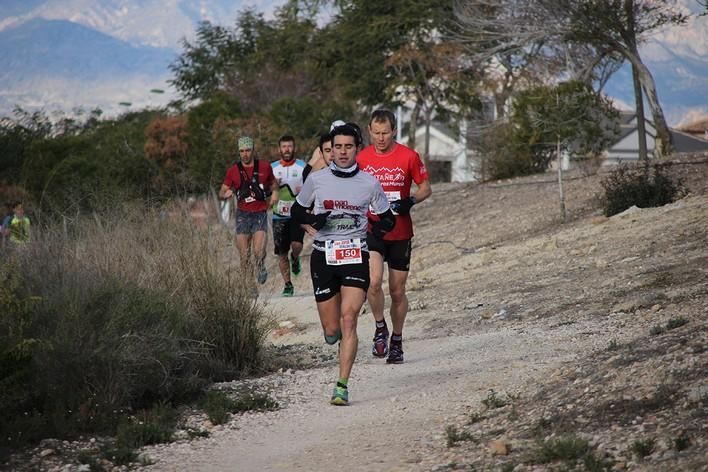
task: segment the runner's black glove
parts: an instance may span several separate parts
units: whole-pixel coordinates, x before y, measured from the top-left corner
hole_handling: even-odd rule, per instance
[[[329,212],[321,213],[316,215],[312,215],[311,222],[308,223],[316,230],[318,231],[323,228],[324,228],[327,222],[327,218],[331,213],[331,211],[327,211]]]
[[[404,215],[409,214],[411,208],[416,202],[414,197],[409,197],[404,199],[394,201],[390,203],[391,208],[393,212],[400,215]]]
[[[291,217],[297,222],[301,224],[308,224],[318,231],[326,225],[327,219],[331,212],[331,211],[315,215],[310,212],[296,201],[291,208]]]
[[[381,214],[377,215],[380,219],[372,224],[372,233],[376,238],[382,239],[386,233],[390,231],[394,228],[395,224],[395,217],[391,211],[392,210],[388,210]]]

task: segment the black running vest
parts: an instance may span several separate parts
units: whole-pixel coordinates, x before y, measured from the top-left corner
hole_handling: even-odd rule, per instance
[[[260,187],[258,170],[259,166],[259,160],[254,159],[253,173],[250,179],[248,177],[244,167],[240,161],[237,164],[240,175],[240,186],[237,193],[237,199],[243,201],[249,196],[257,200],[264,201],[266,196],[264,190]]]

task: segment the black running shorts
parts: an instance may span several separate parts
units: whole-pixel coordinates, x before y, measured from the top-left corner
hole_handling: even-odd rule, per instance
[[[303,241],[305,232],[301,225],[291,219],[273,219],[272,223],[274,247],[274,251],[275,255],[287,255],[290,250],[291,242],[297,242],[302,243]]]
[[[369,233],[367,236],[367,245],[370,251],[375,251],[379,253],[383,256],[384,262],[388,263],[388,267],[400,271],[409,271],[412,244],[410,239],[406,240],[391,241],[387,241],[380,239]]]
[[[362,250],[362,262],[358,264],[332,265],[327,265],[324,251],[313,249],[310,262],[310,269],[315,299],[319,303],[327,300],[339,293],[341,286],[359,287],[366,292],[368,289],[370,281],[369,274],[369,253]]]

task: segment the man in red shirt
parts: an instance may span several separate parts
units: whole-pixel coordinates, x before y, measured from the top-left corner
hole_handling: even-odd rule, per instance
[[[219,193],[219,198],[226,199],[236,196],[237,200],[235,228],[235,244],[239,254],[243,272],[250,278],[253,274],[252,253],[256,257],[255,265],[258,269],[257,280],[262,285],[267,279],[267,271],[265,265],[267,225],[267,209],[278,201],[278,183],[273,174],[271,164],[267,161],[254,159],[254,143],[252,138],[243,136],[238,141],[238,149],[241,160],[228,169]]]
[[[374,316],[376,324],[372,354],[377,357],[387,357],[387,363],[403,363],[402,335],[403,327],[408,309],[408,301],[405,290],[409,270],[413,232],[410,210],[413,205],[422,202],[432,194],[426,167],[417,152],[395,141],[396,127],[395,115],[390,110],[380,109],[373,112],[368,127],[372,144],[361,151],[357,157],[360,169],[377,177],[385,192],[396,217],[395,227],[380,240],[370,232],[367,236],[367,244],[370,250],[370,284],[367,294],[367,299]],[[384,263],[388,263],[388,282],[391,299],[390,313],[392,325],[392,330],[389,347],[389,332],[384,315],[384,294],[382,288]],[[411,196],[411,183],[416,182],[417,189]],[[370,220],[376,221],[375,215],[369,215]]]

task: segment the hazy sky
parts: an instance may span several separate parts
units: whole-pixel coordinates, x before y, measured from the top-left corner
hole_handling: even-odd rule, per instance
[[[36,16],[48,19],[62,19],[82,24],[137,46],[169,47],[179,54],[181,38],[194,38],[195,22],[199,19],[206,19],[218,24],[232,25],[238,13],[249,6],[257,8],[270,18],[276,6],[284,4],[283,0],[0,0],[0,31]],[[656,34],[640,48],[642,56],[656,78],[659,96],[670,124],[675,125],[689,113],[708,113],[708,17],[692,18],[687,26],[668,28]],[[168,94],[159,96],[145,92],[154,88],[169,90],[167,82],[171,74],[166,70],[163,77],[148,77],[137,74],[133,77],[122,77],[111,83],[105,80],[93,83],[58,78],[51,75],[29,79],[18,89],[4,90],[0,80],[0,108],[12,107],[13,100],[22,100],[26,105],[44,107],[50,109],[54,107],[68,109],[79,104],[89,108],[99,106],[108,112],[120,102],[130,102],[136,107],[160,104],[168,99]],[[626,69],[612,78],[606,89],[620,107],[633,108],[632,101],[631,82]],[[691,11],[699,11],[701,7],[695,0],[676,0]]]

